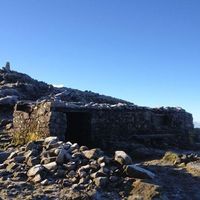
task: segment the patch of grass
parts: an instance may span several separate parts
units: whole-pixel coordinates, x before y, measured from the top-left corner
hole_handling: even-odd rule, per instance
[[[34,132],[17,132],[13,134],[13,138],[12,143],[16,145],[23,145],[31,141],[34,141],[44,138],[44,135],[40,133]]]
[[[178,164],[182,161],[181,160],[180,155],[176,153],[169,151],[168,153],[167,151],[162,159],[162,161],[167,162],[165,163]]]

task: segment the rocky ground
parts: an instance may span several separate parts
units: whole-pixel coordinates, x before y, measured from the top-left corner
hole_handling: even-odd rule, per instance
[[[89,149],[85,146],[80,146],[76,143],[72,144],[69,142],[65,143],[59,140],[55,137],[49,137],[44,140],[42,140],[31,142],[26,145],[14,148],[10,145],[4,150],[0,151],[0,189],[1,187],[0,195],[2,199],[17,199],[21,198],[32,199],[124,199],[128,198],[132,185],[136,178],[154,179],[155,174],[136,165],[134,165],[132,160],[124,151],[116,151],[113,157],[109,157],[101,149]]]
[[[144,199],[173,199],[177,200],[186,199],[200,199],[200,157],[198,152],[194,153],[181,151],[167,152],[161,159],[148,160],[139,162],[132,158],[122,151],[115,151],[111,157],[100,149],[89,149],[85,146],[80,146],[76,143],[64,142],[60,141],[55,137],[49,137],[44,140],[35,141],[22,146],[15,147],[12,145],[8,144],[9,137],[4,133],[0,136],[1,141],[0,162],[0,199],[82,199],[87,200],[92,199],[96,200],[123,199],[135,200]]]
[[[0,129],[0,166],[0,199],[41,199],[46,200],[50,199],[99,200],[148,200],[152,199],[169,200],[200,200],[200,152],[189,151],[185,151],[178,149],[170,149],[164,150],[147,147],[142,144],[134,144],[134,148],[131,153],[131,157],[125,152],[119,150],[108,154],[100,149],[89,149],[85,146],[80,146],[76,143],[66,142],[59,141],[56,137],[49,137],[43,140],[34,141],[22,146],[14,146],[12,143],[12,137],[6,132],[11,132],[12,127],[13,109],[16,103],[20,100],[41,101],[44,99],[50,99],[56,102],[71,102],[82,103],[90,107],[98,106],[105,107],[115,104],[118,106],[135,106],[132,103],[88,91],[83,91],[67,88],[56,88],[51,85],[33,79],[27,75],[3,68],[0,72]],[[200,148],[200,144],[196,145],[196,149]]]

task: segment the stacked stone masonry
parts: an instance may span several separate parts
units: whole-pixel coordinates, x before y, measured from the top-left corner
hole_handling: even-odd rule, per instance
[[[120,144],[124,144],[130,145],[135,142],[140,142],[151,145],[157,142],[161,145],[163,145],[167,142],[173,145],[184,145],[189,143],[189,135],[191,130],[193,130],[193,122],[192,115],[186,112],[185,110],[177,108],[150,108],[135,106],[128,106],[124,104],[106,106],[104,105],[89,105],[68,103],[50,102],[45,101],[39,103],[23,102],[19,102],[15,107],[13,124],[15,132],[32,132],[41,134],[41,137],[45,137],[50,135],[57,136],[59,139],[69,141],[76,142],[91,146],[97,146],[106,149],[114,149],[121,148]]]

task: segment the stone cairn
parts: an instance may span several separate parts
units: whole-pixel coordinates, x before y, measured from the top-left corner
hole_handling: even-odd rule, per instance
[[[29,182],[35,185],[39,184],[44,185],[60,184],[64,187],[67,187],[73,190],[81,190],[85,191],[91,189],[95,190],[99,188],[102,189],[109,187],[113,189],[121,187],[126,187],[128,183],[132,184],[135,178],[154,179],[155,174],[134,164],[130,156],[129,156],[123,151],[115,151],[114,156],[112,157],[107,156],[102,150],[97,148],[93,149],[89,149],[85,146],[80,146],[76,143],[59,141],[57,137],[49,137],[43,140],[34,141],[18,148],[17,150],[13,149],[9,152],[9,150],[0,152],[0,176],[2,181],[10,180],[15,181],[24,181]]]
[[[5,72],[10,72],[11,71],[10,66],[10,62],[6,62],[6,64],[4,68],[3,66],[3,70],[7,71]]]

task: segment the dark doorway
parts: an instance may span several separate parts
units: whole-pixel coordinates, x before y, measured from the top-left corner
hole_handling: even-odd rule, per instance
[[[91,115],[90,113],[82,112],[70,112],[68,113],[67,114],[67,128],[66,137],[65,135],[66,140],[71,142],[73,143],[77,143],[80,145],[92,146],[91,145]]]

